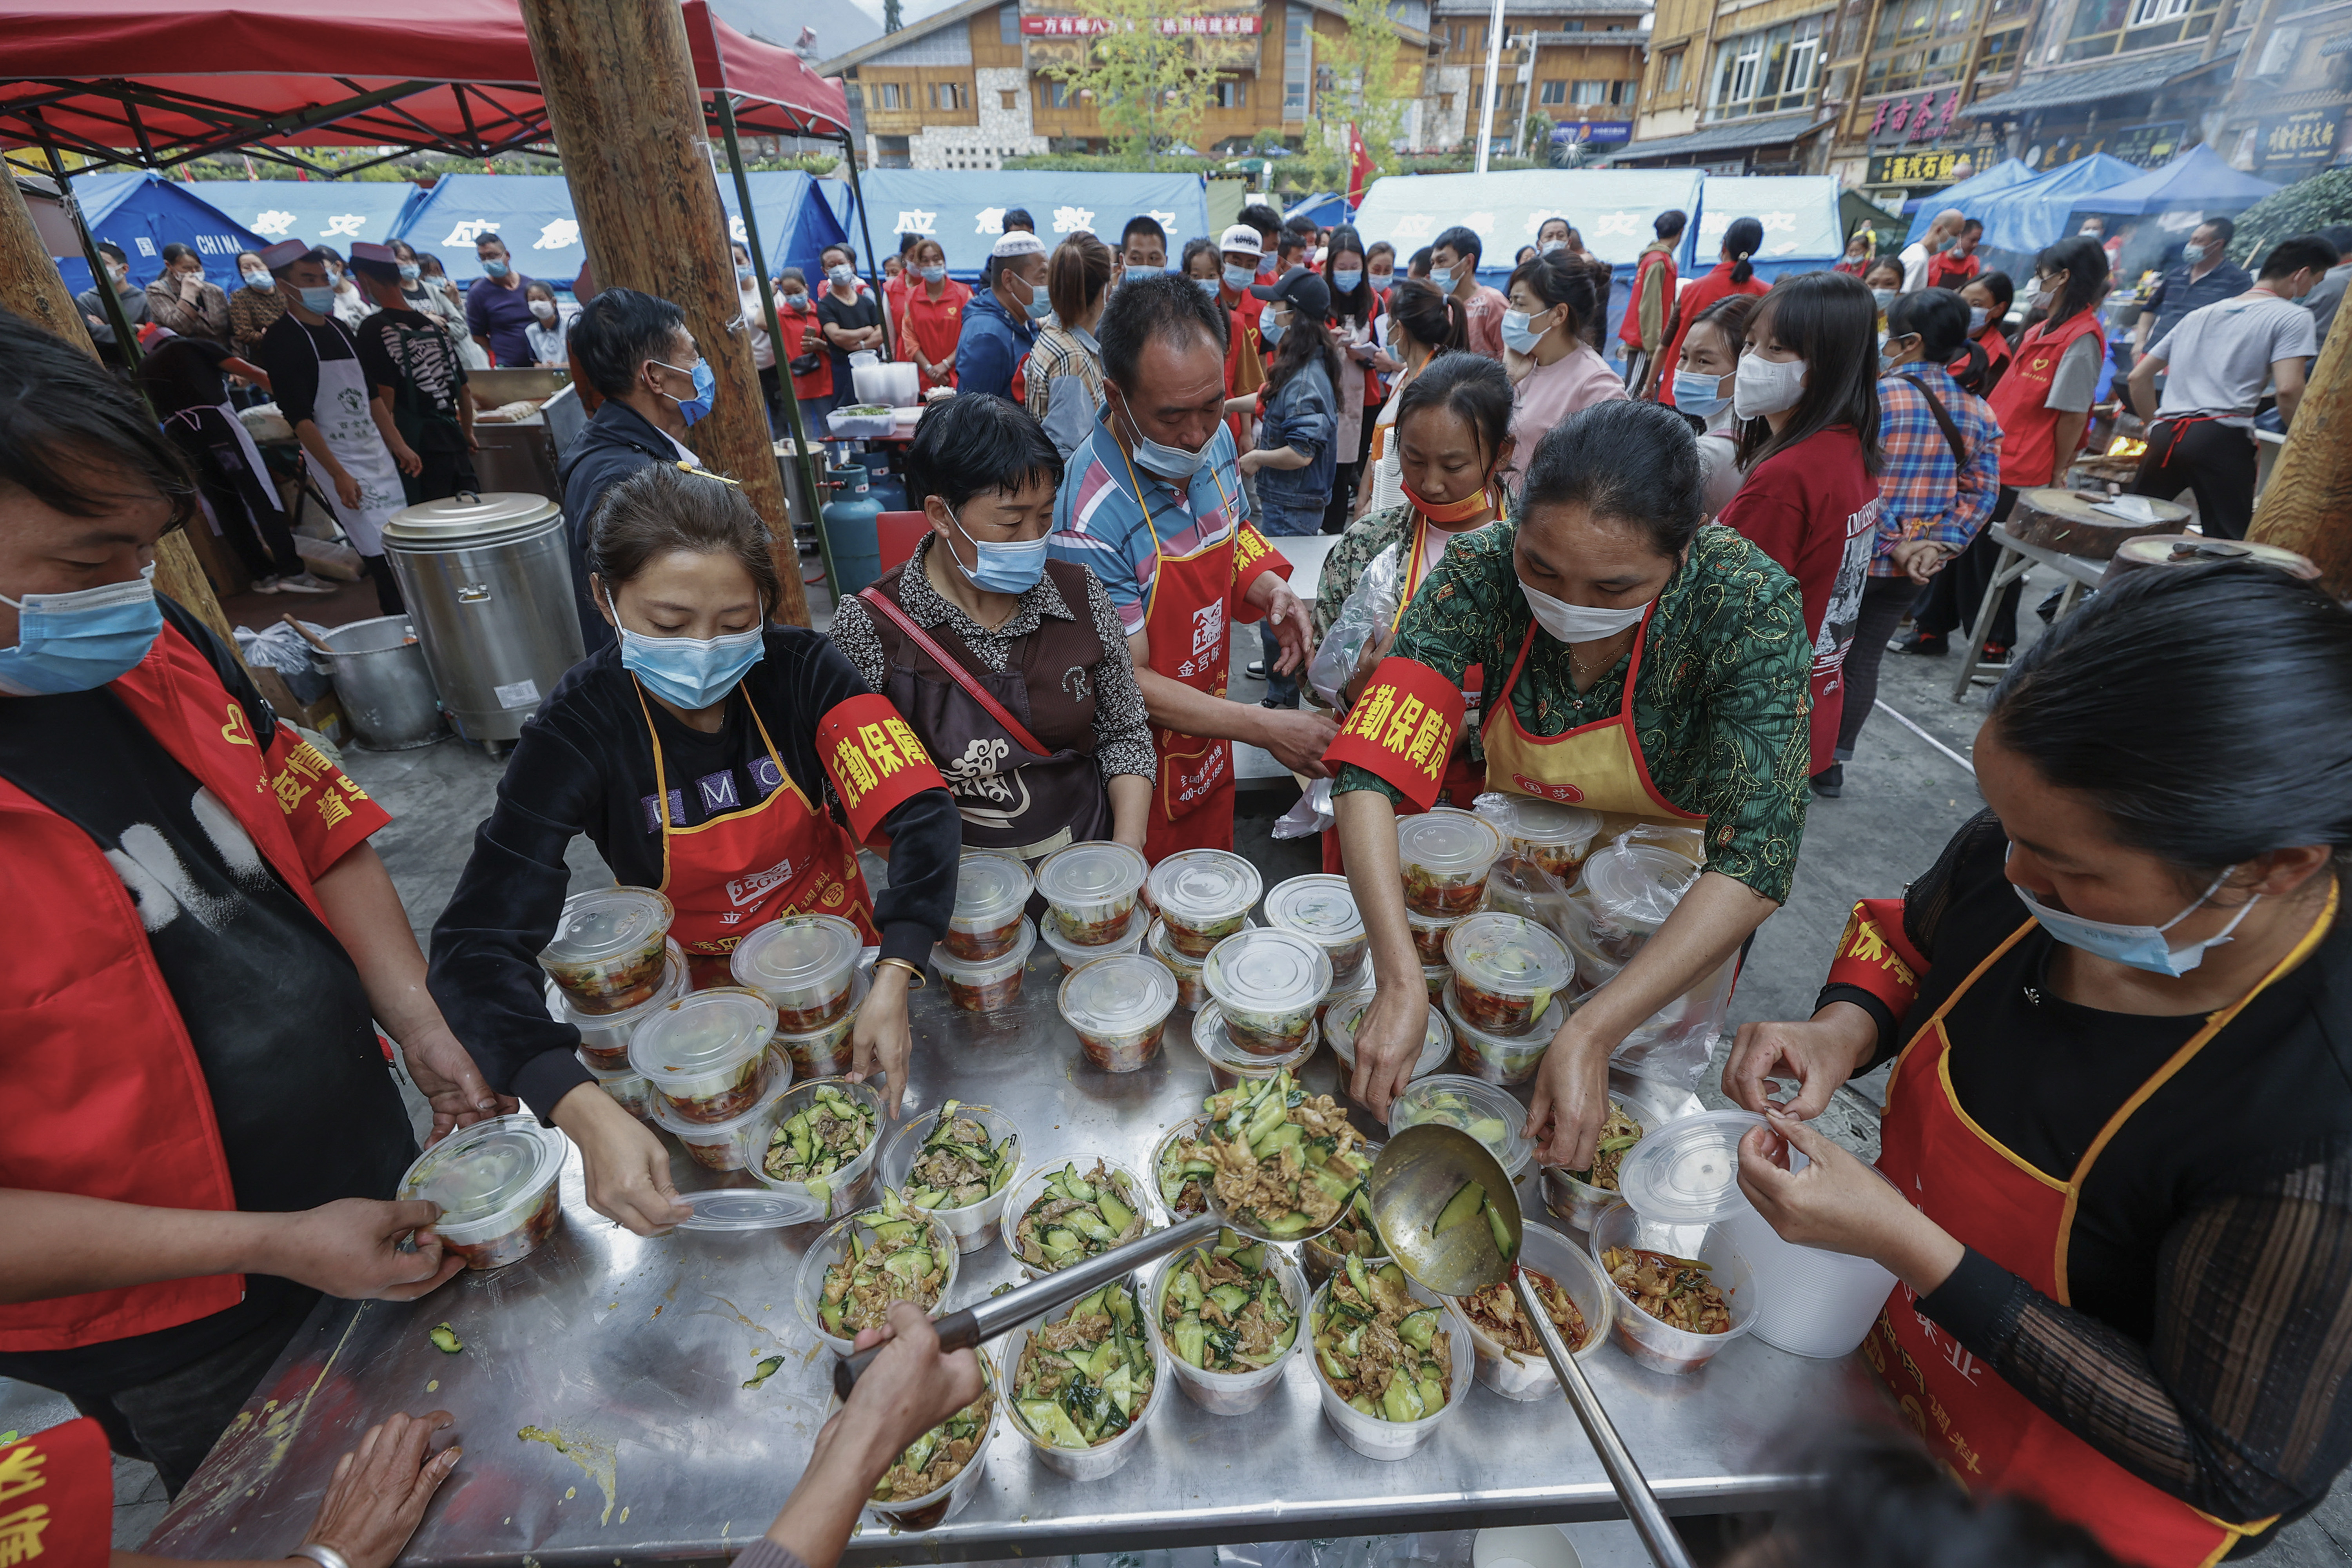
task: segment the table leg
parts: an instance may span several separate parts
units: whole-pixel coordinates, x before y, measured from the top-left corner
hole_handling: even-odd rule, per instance
[[[2030,569],[2031,562],[2004,542],[1977,615],[1967,629],[1967,649],[1950,698],[1957,702],[1969,695],[1980,658],[1984,633],[2002,590]],[[2020,570],[2012,563],[2022,563],[2025,570]]]

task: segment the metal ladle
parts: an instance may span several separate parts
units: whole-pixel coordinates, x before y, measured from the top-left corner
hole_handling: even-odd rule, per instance
[[[1526,1319],[1535,1327],[1544,1352],[1653,1561],[1663,1568],[1692,1568],[1691,1558],[1668,1521],[1654,1492],[1521,1268],[1504,1256],[1488,1224],[1478,1214],[1437,1232],[1438,1220],[1469,1183],[1478,1184],[1517,1256],[1524,1233],[1515,1187],[1487,1148],[1463,1131],[1436,1123],[1421,1123],[1395,1134],[1376,1160],[1366,1182],[1374,1226],[1386,1250],[1415,1281],[1441,1296],[1461,1298],[1508,1279]]]

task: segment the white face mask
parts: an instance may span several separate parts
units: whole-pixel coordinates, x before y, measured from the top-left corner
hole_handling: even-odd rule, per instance
[[[1570,604],[1533,589],[1522,580],[1518,584],[1535,619],[1549,636],[1563,643],[1583,643],[1611,637],[1640,622],[1654,600],[1624,609],[1590,607]]]
[[[542,300],[531,300],[530,304],[530,309],[536,318],[542,321],[551,321],[556,314],[556,307],[551,301]]]
[[[1802,395],[1807,367],[1802,359],[1781,362],[1768,360],[1760,353],[1753,351],[1744,353],[1738,362],[1734,381],[1734,407],[1737,416],[1746,419],[1783,412],[1794,406]]]

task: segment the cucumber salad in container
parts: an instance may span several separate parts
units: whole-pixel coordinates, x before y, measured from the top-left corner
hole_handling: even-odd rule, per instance
[[[1361,1415],[1390,1422],[1415,1422],[1446,1408],[1453,1392],[1452,1346],[1443,1310],[1414,1300],[1401,1268],[1392,1262],[1368,1268],[1360,1258],[1350,1255],[1342,1272],[1333,1275],[1313,1317],[1313,1340],[1317,1364],[1339,1399]]]
[[[1119,1281],[1080,1300],[1059,1321],[1036,1326],[1029,1332],[1013,1376],[1013,1411],[1034,1440],[1055,1449],[1084,1449],[1108,1443],[1128,1431],[1150,1404],[1156,1384],[1156,1366],[1132,1284]]]
[[[1276,1269],[1280,1256],[1269,1257],[1270,1247],[1224,1228],[1213,1246],[1185,1252],[1159,1288],[1160,1325],[1168,1346],[1188,1366],[1213,1373],[1248,1373],[1272,1365],[1286,1356],[1297,1339],[1298,1315]]]
[[[1204,1159],[1215,1167],[1211,1184],[1214,1203],[1224,1213],[1278,1240],[1318,1232],[1328,1226],[1349,1201],[1370,1166],[1361,1138],[1330,1096],[1308,1096],[1286,1069],[1268,1079],[1246,1080],[1210,1095],[1203,1105],[1208,1122],[1201,1143],[1181,1145],[1179,1152],[1186,1165]]]

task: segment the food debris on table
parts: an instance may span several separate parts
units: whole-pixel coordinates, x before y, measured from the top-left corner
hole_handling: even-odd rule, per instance
[[[455,1354],[462,1352],[465,1348],[464,1343],[447,1322],[444,1321],[428,1331],[428,1338],[435,1346],[445,1353]]]

